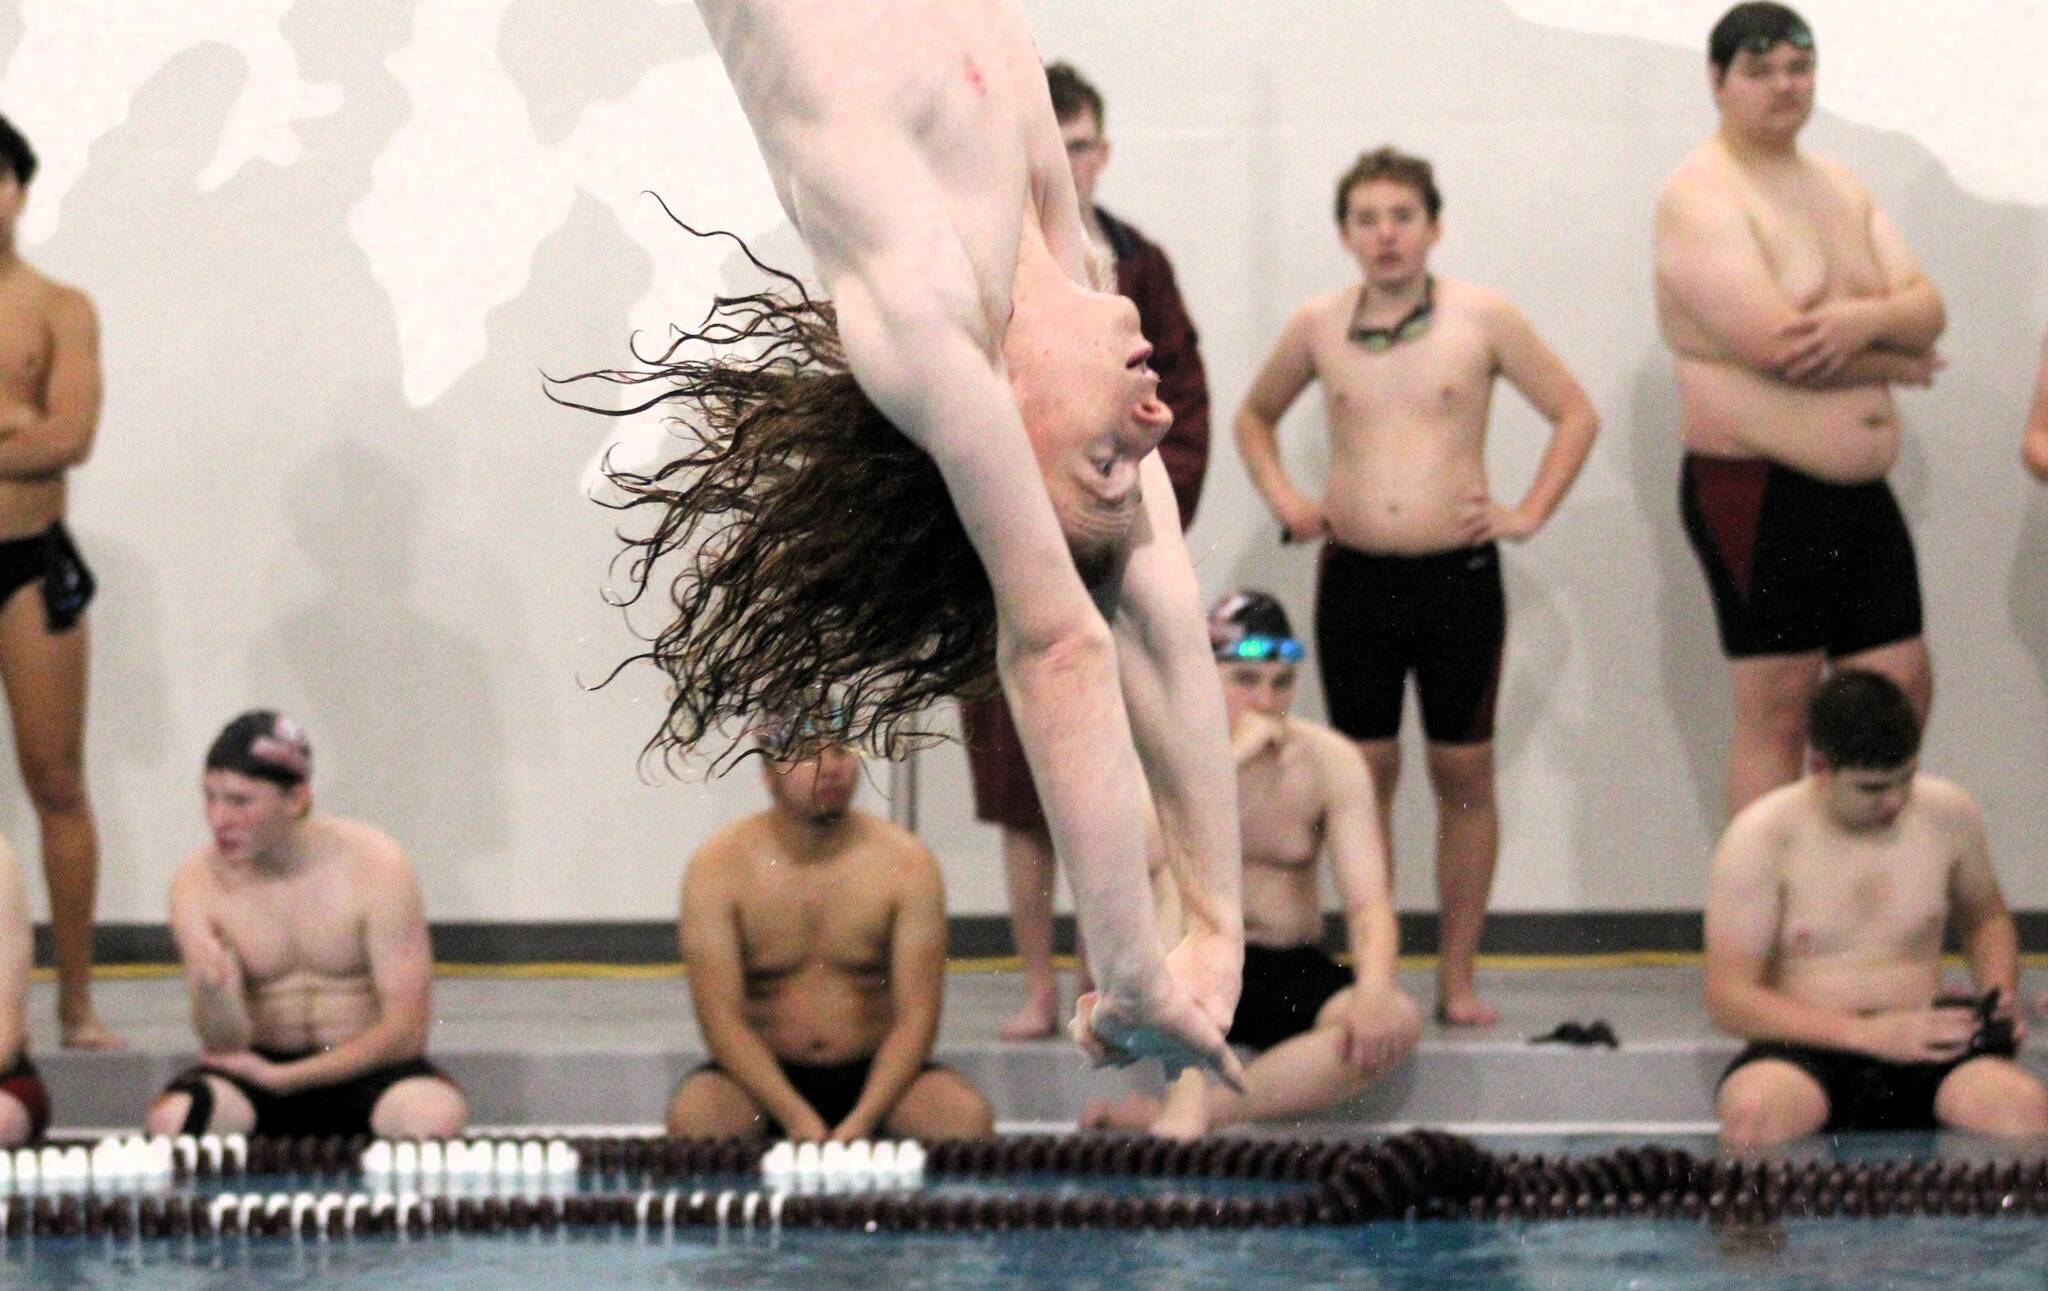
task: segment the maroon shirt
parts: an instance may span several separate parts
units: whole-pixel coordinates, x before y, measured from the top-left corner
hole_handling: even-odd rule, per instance
[[[1210,439],[1209,399],[1198,337],[1179,292],[1171,264],[1160,248],[1098,206],[1095,212],[1115,254],[1118,291],[1136,303],[1143,332],[1155,348],[1150,365],[1160,378],[1159,397],[1174,411],[1173,425],[1158,449],[1172,482],[1183,532],[1192,522],[1205,476]],[[1045,829],[1046,823],[1015,728],[1001,695],[963,706],[963,725],[968,746],[977,818],[1018,829]]]
[[[1143,332],[1155,348],[1150,365],[1160,378],[1159,396],[1174,412],[1174,424],[1158,448],[1172,481],[1184,532],[1193,519],[1205,476],[1210,438],[1208,389],[1196,331],[1179,292],[1172,266],[1162,249],[1098,206],[1095,213],[1115,253],[1118,291],[1136,303]]]

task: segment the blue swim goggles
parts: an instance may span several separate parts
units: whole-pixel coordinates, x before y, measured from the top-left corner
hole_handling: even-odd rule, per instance
[[[1233,661],[1299,663],[1304,657],[1304,649],[1300,641],[1294,639],[1250,634],[1216,652],[1219,659]]]

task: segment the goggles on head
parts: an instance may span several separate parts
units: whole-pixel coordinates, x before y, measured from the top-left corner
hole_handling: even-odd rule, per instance
[[[1781,42],[1799,50],[1810,51],[1815,48],[1813,33],[1805,27],[1795,27],[1781,36],[1758,34],[1743,40],[1738,49],[1759,56],[1766,55]]]
[[[1298,664],[1304,657],[1304,647],[1297,639],[1256,635],[1249,635],[1218,650],[1218,660],[1244,662],[1276,662]]]

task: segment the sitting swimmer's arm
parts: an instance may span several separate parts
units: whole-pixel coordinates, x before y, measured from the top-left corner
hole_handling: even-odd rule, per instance
[[[1405,1056],[1419,1040],[1422,1023],[1420,1007],[1397,983],[1398,928],[1391,895],[1387,852],[1370,771],[1356,746],[1336,733],[1317,728],[1308,732],[1322,784],[1324,843],[1343,909],[1354,978],[1346,1012],[1343,1054],[1346,1061],[1378,1072]]]
[[[2002,1004],[2009,1013],[2018,998],[2019,950],[2016,926],[2003,897],[1989,855],[1989,847],[1980,812],[1975,803],[1959,790],[1945,784],[1925,797],[1954,798],[1952,825],[1959,852],[1949,885],[1950,916],[1977,992],[2000,989]]]
[[[39,479],[52,477],[84,462],[90,451],[102,403],[102,381],[96,316],[88,297],[74,290],[62,287],[55,292],[48,318],[52,350],[44,387],[41,412],[23,408],[0,417],[0,479]]]
[[[245,982],[238,959],[211,925],[206,894],[209,885],[200,860],[186,863],[174,877],[170,895],[169,926],[185,972],[194,1024],[203,1054],[223,1054],[247,1051],[254,1035],[245,1000]]]
[[[745,1018],[744,956],[739,933],[739,904],[729,872],[729,844],[715,839],[692,860],[685,874],[678,931],[678,947],[687,969],[689,990],[697,1021],[713,1062],[795,1141],[821,1141],[831,1129],[788,1080],[771,1049]]]
[[[26,1039],[26,1003],[32,971],[32,930],[24,884],[12,850],[4,838],[0,838],[0,1070],[11,1068],[21,1055]]]
[[[1390,888],[1390,869],[1372,778],[1362,756],[1348,739],[1316,740],[1316,761],[1325,786],[1324,843],[1344,914],[1355,981],[1362,990],[1397,991],[1395,972],[1398,953],[1398,928]]]
[[[1783,908],[1776,842],[1759,814],[1760,801],[1739,813],[1727,830],[1712,862],[1705,909],[1705,1003],[1712,1021],[1725,1032],[1751,1041],[1777,1041],[1860,1052],[1856,1015],[1849,1011],[1810,1005],[1771,986],[1768,969],[1780,932]]]
[[[933,459],[993,588],[997,615],[999,672],[1059,856],[1067,863],[1098,980],[1107,990],[1134,997],[1155,989],[1162,967],[1145,893],[1141,776],[1118,686],[1116,650],[1107,625],[1079,578],[1006,377],[972,264],[923,163],[891,158],[887,142],[864,137],[855,153],[895,180],[887,213],[874,209],[875,174],[806,173],[794,199],[837,311],[842,342],[855,379],[885,416]]]
[[[893,1020],[877,1049],[864,1086],[854,1107],[839,1125],[832,1127],[832,1139],[848,1142],[875,1136],[929,1059],[939,1026],[944,988],[947,935],[943,885],[937,861],[922,844],[914,843],[899,865],[889,947],[889,990]]]
[[[2035,478],[2048,484],[2048,333],[2044,333],[2041,359],[2037,371],[2034,397],[2023,441],[2023,461]]]
[[[413,870],[395,843],[383,839],[375,851],[363,860],[359,883],[364,902],[363,939],[378,1010],[378,1019],[360,1033],[326,1050],[276,1067],[276,1088],[284,1093],[342,1083],[376,1069],[423,1056],[429,1028],[432,955],[421,895]]]

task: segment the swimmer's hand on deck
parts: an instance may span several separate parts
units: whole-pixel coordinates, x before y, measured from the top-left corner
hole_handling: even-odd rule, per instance
[[[1079,998],[1069,1034],[1097,1066],[1129,1066],[1151,1056],[1160,1059],[1168,1083],[1190,1068],[1209,1071],[1234,1090],[1243,1092],[1242,1066],[1224,1038],[1235,1009],[1242,979],[1242,945],[1220,936],[1191,933],[1169,954],[1153,989],[1130,1001],[1108,992],[1089,992]]]

